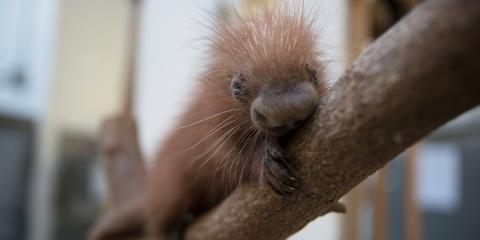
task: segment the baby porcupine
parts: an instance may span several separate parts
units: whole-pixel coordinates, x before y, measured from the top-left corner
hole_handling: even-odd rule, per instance
[[[126,219],[122,223],[130,229],[146,225],[146,234],[152,239],[178,239],[187,218],[191,220],[217,205],[240,184],[265,184],[278,194],[285,196],[292,195],[301,183],[291,166],[291,161],[282,146],[282,138],[302,124],[317,108],[319,97],[327,90],[324,78],[324,67],[320,61],[314,16],[306,13],[300,1],[294,6],[281,1],[273,6],[266,6],[257,11],[246,11],[241,14],[236,12],[232,21],[217,20],[213,36],[209,37],[208,62],[205,70],[199,77],[195,93],[189,106],[182,116],[176,129],[172,131],[156,155],[153,167],[149,174],[145,196],[127,209],[124,215],[133,220]],[[95,240],[113,234],[106,228],[97,232]],[[137,218],[131,217],[137,212],[143,216]]]

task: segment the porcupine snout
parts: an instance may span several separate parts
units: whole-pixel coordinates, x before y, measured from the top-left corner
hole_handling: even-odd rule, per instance
[[[261,90],[258,96],[253,102],[251,108],[252,121],[254,122],[255,126],[271,134],[278,135],[282,135],[296,128],[312,114],[318,104],[318,94],[314,85],[308,82],[301,82],[277,87],[273,88],[265,87]]]

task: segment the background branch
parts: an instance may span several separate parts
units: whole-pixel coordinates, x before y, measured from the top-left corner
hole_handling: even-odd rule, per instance
[[[337,200],[408,147],[441,125],[480,103],[480,59],[477,55],[480,51],[480,2],[473,0],[431,0],[421,5],[370,46],[364,52],[324,98],[313,119],[292,139],[289,149],[297,159],[297,170],[303,181],[303,187],[293,199],[285,199],[273,194],[267,189],[243,186],[238,189],[219,206],[189,227],[186,234],[186,239],[284,239],[300,229],[312,220],[328,211],[328,206]]]

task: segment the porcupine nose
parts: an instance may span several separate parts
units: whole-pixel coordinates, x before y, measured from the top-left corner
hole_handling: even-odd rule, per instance
[[[251,111],[252,119],[255,125],[260,128],[265,130],[270,133],[278,135],[284,134],[296,128],[306,119],[312,114],[318,104],[318,94],[316,88],[311,84],[307,82],[303,82],[281,87],[273,88],[267,87],[261,90],[259,95],[252,104]]]

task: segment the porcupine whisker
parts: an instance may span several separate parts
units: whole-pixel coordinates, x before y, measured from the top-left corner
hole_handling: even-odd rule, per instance
[[[230,155],[235,149],[235,146],[232,146],[228,153],[220,160],[218,165],[216,169],[215,168],[215,172],[218,172],[218,170],[224,167],[226,163],[226,157]],[[248,119],[238,124],[241,127],[234,133],[238,132],[238,130],[242,130],[243,129],[243,125],[247,124],[250,120]],[[240,135],[240,139],[242,138],[245,132]]]
[[[237,126],[233,128],[223,136],[221,137],[225,140],[223,142],[219,147],[217,142],[216,146],[217,144],[217,148],[215,152],[211,153],[209,158],[205,160],[204,160],[203,164],[199,167],[199,169],[203,167],[206,163],[210,161],[220,149],[222,149],[228,140],[237,132],[242,128],[241,124],[238,124]],[[228,134],[228,137],[225,137],[226,134]],[[204,154],[204,156],[207,155],[209,154]],[[246,122],[245,120],[244,122]]]
[[[238,182],[242,181],[243,174],[245,166],[248,164],[250,159],[249,158],[251,155],[250,149],[258,133],[255,131],[253,131],[252,137],[249,138],[248,141],[246,149],[246,153],[242,160],[239,160],[238,163],[241,166],[237,169],[234,170],[236,171],[240,171],[240,174],[235,173],[235,176],[238,176]]]
[[[240,150],[237,153],[232,161],[230,161],[230,163],[228,167],[228,173],[230,177],[229,180],[228,187],[230,188],[234,186],[235,185],[233,176],[235,168],[237,168],[238,164],[238,163],[237,159],[242,156],[242,152],[247,143],[248,139],[251,134],[251,131],[247,130],[245,135],[245,139],[241,138],[242,143],[241,141],[242,146]],[[236,165],[234,168],[234,164]],[[232,170],[233,168],[233,172],[232,174]]]
[[[182,151],[176,152],[179,153],[184,153],[189,151],[198,146],[207,139],[212,136],[223,128],[235,122],[235,119],[232,120],[228,122],[227,123],[228,119],[225,119],[224,121],[213,128],[199,140],[195,144],[188,148]]]
[[[224,140],[224,137],[228,135],[232,129],[237,129],[237,126],[234,126],[233,128],[229,130],[224,133],[209,146],[204,152],[200,154],[196,157],[190,161],[192,163],[189,165],[193,166],[197,161],[199,161],[208,155],[213,151],[215,151],[214,149],[220,144],[224,145],[223,144],[229,139],[225,139],[225,141],[221,143],[222,140]],[[218,148],[217,149],[218,151]]]
[[[240,108],[235,108],[233,109],[227,110],[210,116],[190,124],[180,127],[175,128],[175,130],[187,128],[195,125],[201,123],[218,116],[222,115],[226,113],[237,111],[239,111],[242,109]]]
[[[261,168],[260,163],[261,165],[261,161],[257,161],[252,164],[252,170],[250,173],[250,183],[253,183],[254,177],[254,176],[259,176],[259,175]],[[264,148],[262,149],[258,149],[255,154],[254,157],[254,159],[261,159],[261,158],[264,154]],[[259,180],[259,178],[258,177],[254,180]],[[266,139],[263,139],[263,143],[265,140]],[[264,137],[263,135],[260,137]],[[260,143],[261,145],[261,142]]]
[[[205,156],[215,147],[216,147],[223,138],[225,136],[233,129],[235,129],[239,126],[233,126],[230,130],[226,130],[223,134],[212,143],[198,158],[197,156],[197,159]],[[230,122],[230,124],[237,124],[234,122]]]
[[[213,172],[210,176],[210,179],[214,179],[217,174],[218,174],[218,170],[228,162],[225,160],[227,156],[231,155],[231,153],[236,149],[234,148],[236,147],[232,146],[228,153],[224,155],[224,156],[219,162],[218,160],[217,166]],[[229,137],[233,136],[243,129],[244,129],[244,125],[248,123],[251,120],[246,120],[242,122],[238,124],[238,125],[234,132],[231,133]],[[223,175],[220,176],[223,178]],[[211,180],[209,181],[211,182]],[[211,184],[213,183],[209,183]]]
[[[255,129],[256,133],[254,137],[253,136],[253,140],[249,149],[249,155],[247,159],[249,159],[243,164],[242,169],[240,175],[240,180],[243,180],[243,177],[244,171],[247,166],[247,164],[251,164],[251,160],[252,160],[254,156],[253,155],[257,152],[255,148],[257,140],[259,140],[261,134],[259,130]]]
[[[260,135],[260,131],[250,126],[250,131],[254,132],[253,133],[252,136],[248,139],[249,141],[247,148],[249,148],[249,150],[245,153],[247,153],[244,158],[244,160],[241,168],[240,175],[238,175],[238,181],[242,181],[244,180],[243,177],[244,171],[247,165],[252,164],[252,157],[251,159],[252,154],[251,150],[255,151],[255,144],[259,135]]]
[[[232,115],[224,120],[219,124],[213,128],[203,136],[200,140],[190,147],[184,150],[177,152],[178,153],[183,153],[191,150],[199,145],[211,136],[215,134],[215,133],[219,131],[223,128],[236,121],[236,119],[234,119],[230,121],[229,120],[235,117],[237,115]],[[228,120],[230,122],[227,122]]]
[[[251,131],[249,131],[249,133],[246,138],[242,145],[242,147],[239,152],[236,156],[233,162],[235,165],[235,167],[234,168],[232,163],[229,169],[229,172],[230,176],[233,176],[238,168],[238,165],[240,161],[242,154],[243,156],[243,151],[248,144],[251,137],[252,136],[253,136],[255,132]],[[235,185],[234,179],[233,177],[230,179],[232,179],[230,184]]]
[[[214,151],[207,160],[204,160],[200,167],[196,168],[197,171],[195,171],[196,173],[200,172],[198,170],[202,168],[207,162],[210,158],[214,156],[218,150],[222,148],[223,146],[228,140],[239,128],[239,126],[238,125],[227,131],[222,135],[222,136],[209,146],[207,150],[206,150],[201,154],[199,156],[192,160],[190,166],[194,166],[195,163],[206,156],[210,154],[212,150]],[[214,150],[216,146],[217,148],[218,149]],[[222,146],[218,146],[220,143]],[[224,141],[221,143],[222,139]]]
[[[225,144],[228,140],[239,127],[238,125],[228,131],[217,140],[215,144],[217,149],[211,154],[209,158],[205,160],[199,168],[200,169],[208,162],[212,159],[212,158]],[[220,143],[220,141],[224,141],[221,144]],[[213,150],[216,147],[212,147]],[[208,155],[208,154],[209,153],[205,154]],[[219,143],[220,145],[218,145]]]
[[[253,132],[252,136],[248,139],[249,141],[249,142],[245,150],[245,154],[244,159],[242,162],[243,163],[241,169],[239,177],[239,181],[243,181],[243,174],[245,169],[247,165],[252,164],[252,158],[251,160],[252,152],[249,150],[254,150],[255,144],[256,141],[259,134],[259,133],[258,129],[252,128],[252,132]],[[237,171],[241,168],[235,170],[237,170]]]
[[[213,102],[211,103],[218,103],[218,101],[226,101],[231,102],[232,98],[232,96],[231,95],[223,94],[225,93],[214,92],[209,93],[215,96],[215,99],[212,99]]]
[[[257,148],[252,150],[254,153],[252,158],[250,159],[260,159],[258,158],[257,157],[259,152],[261,152],[261,141],[260,143],[259,141],[260,145],[257,145],[256,141],[261,140],[263,138],[264,134],[260,131],[257,129],[258,134],[257,135],[254,143],[253,146]],[[255,163],[252,163],[252,165],[251,174],[254,171]],[[250,182],[252,182],[251,180],[252,178],[252,174],[250,177]],[[263,153],[262,154],[263,156]]]
[[[227,174],[227,168],[231,169],[232,165],[235,163],[234,159],[229,159],[229,161],[224,161],[221,168],[222,172],[221,174],[222,178]],[[233,146],[232,149],[238,150],[238,145],[243,141],[245,141],[244,137],[245,138],[249,133],[250,135],[250,129],[244,129],[243,127],[242,131],[243,130],[242,134],[239,136],[239,140],[237,145],[236,143],[236,146]],[[229,180],[227,187],[229,188],[231,187],[231,183]],[[233,157],[235,158],[238,156],[239,152],[237,152],[237,154]],[[231,172],[230,170],[229,172]]]
[[[240,131],[242,132],[238,138],[237,142],[242,141],[242,140],[247,132],[245,130],[245,126],[243,125],[247,124],[248,125],[249,120],[244,120],[244,121],[238,124],[239,128],[237,132]],[[236,145],[237,147],[236,143],[234,146],[233,144],[229,152],[221,159],[219,163],[220,163],[219,166],[225,165],[228,161],[226,161],[226,156],[230,154],[232,151],[236,150]]]

